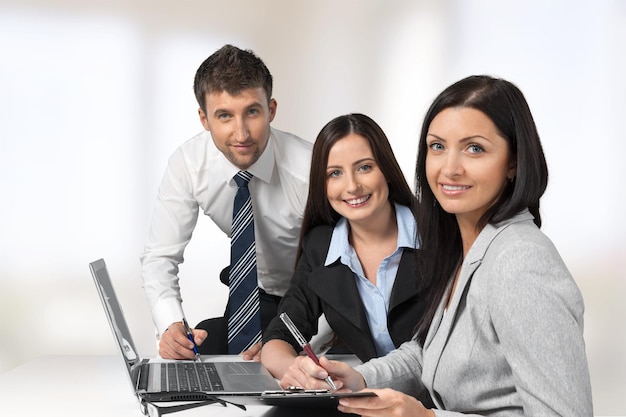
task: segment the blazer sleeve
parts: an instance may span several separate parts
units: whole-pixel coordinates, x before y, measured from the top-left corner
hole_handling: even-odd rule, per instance
[[[592,416],[591,388],[583,336],[583,300],[579,290],[556,249],[548,239],[539,239],[534,240],[526,239],[508,247],[499,253],[493,263],[494,268],[491,272],[492,298],[490,302],[490,318],[516,382],[516,388],[521,398],[526,416],[544,415]]]
[[[281,312],[286,312],[307,341],[310,340],[318,331],[318,320],[323,311],[320,299],[309,287],[309,279],[312,271],[322,265],[325,259],[333,228],[327,227],[319,227],[312,230],[303,240],[303,251],[297,265],[288,290],[279,304],[277,316],[270,323],[263,335],[263,343],[275,339],[283,340],[291,344],[296,352],[300,352],[301,348],[278,316]]]
[[[363,375],[367,388],[389,388],[397,390],[417,398],[428,398],[428,393],[421,379],[423,359],[421,354],[422,350],[418,342],[413,339],[404,343],[398,348],[389,353],[385,356],[372,359],[361,365],[356,366],[355,369]]]

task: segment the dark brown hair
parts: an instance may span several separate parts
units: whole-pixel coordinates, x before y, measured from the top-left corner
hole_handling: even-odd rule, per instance
[[[332,207],[328,200],[326,190],[327,177],[326,173],[329,153],[335,143],[350,134],[358,134],[367,140],[372,150],[374,156],[389,186],[389,199],[391,203],[397,203],[414,209],[416,200],[396,159],[387,137],[378,124],[368,116],[361,114],[348,114],[337,117],[326,124],[317,136],[313,147],[310,173],[309,192],[304,214],[300,237],[300,244],[306,234],[316,226],[324,224],[334,226],[341,217]],[[300,245],[296,259],[296,263],[300,257],[301,249]]]
[[[538,132],[527,102],[521,91],[513,84],[505,80],[484,75],[466,77],[446,88],[433,102],[427,112],[423,123],[419,141],[415,176],[418,201],[416,216],[420,239],[420,254],[418,258],[418,281],[430,288],[429,307],[417,326],[418,339],[423,343],[434,314],[449,282],[462,260],[462,241],[455,216],[444,211],[437,202],[426,178],[427,135],[432,120],[443,110],[453,107],[466,107],[481,111],[493,122],[500,134],[507,142],[511,156],[516,162],[516,177],[509,183],[496,203],[487,210],[478,223],[479,230],[488,223],[495,224],[508,219],[528,208],[533,215],[535,223],[540,227],[539,201],[547,186],[548,170]]]
[[[272,96],[272,88],[273,82],[271,74],[261,59],[256,56],[251,50],[243,50],[231,45],[225,45],[210,56],[201,64],[196,73],[194,81],[194,92],[198,103],[202,111],[206,113],[206,94],[225,91],[231,95],[236,95],[243,90],[253,88],[264,88],[268,102]]]

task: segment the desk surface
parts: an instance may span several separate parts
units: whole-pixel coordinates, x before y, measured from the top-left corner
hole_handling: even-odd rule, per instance
[[[0,375],[0,406],[1,414],[6,416],[37,415],[41,417],[54,416],[70,417],[75,416],[84,416],[97,417],[104,416],[127,417],[142,417],[138,402],[133,393],[123,363],[117,355],[103,356],[55,356],[40,357]],[[296,415],[300,417],[327,416],[348,416],[335,410],[318,410],[292,409],[259,405],[248,405],[247,412],[231,406],[225,407],[213,404],[167,415],[174,417],[211,416],[230,417],[290,417]]]

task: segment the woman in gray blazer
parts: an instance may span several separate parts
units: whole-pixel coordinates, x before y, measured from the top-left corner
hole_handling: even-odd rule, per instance
[[[323,377],[328,372],[340,387],[356,390],[367,388],[376,392],[379,397],[341,399],[340,411],[364,415],[440,416],[463,415],[498,416],[592,416],[591,388],[583,337],[583,301],[579,290],[553,244],[540,230],[539,201],[547,185],[547,167],[536,127],[523,94],[511,82],[486,76],[471,76],[451,85],[437,97],[426,114],[420,138],[416,168],[416,189],[419,200],[416,216],[422,245],[417,268],[419,279],[432,282],[425,315],[418,324],[416,337],[385,357],[372,360],[354,370],[347,365],[322,358],[321,368],[304,361],[302,386],[313,388],[324,385],[312,376]],[[436,406],[428,410],[417,399],[426,390]]]

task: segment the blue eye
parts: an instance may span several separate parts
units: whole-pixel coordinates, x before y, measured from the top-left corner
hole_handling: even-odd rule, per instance
[[[434,151],[441,151],[443,150],[443,146],[441,143],[437,142],[434,142],[429,145],[428,144],[428,149],[429,148]]]
[[[476,144],[473,144],[468,147],[468,151],[471,153],[480,153],[484,152],[484,149],[480,146]]]
[[[361,171],[370,171],[372,169],[372,165],[366,164],[362,164],[364,165],[359,166],[358,170]]]
[[[339,170],[332,170],[327,173],[328,177],[335,178],[333,177],[337,177],[341,174]]]

